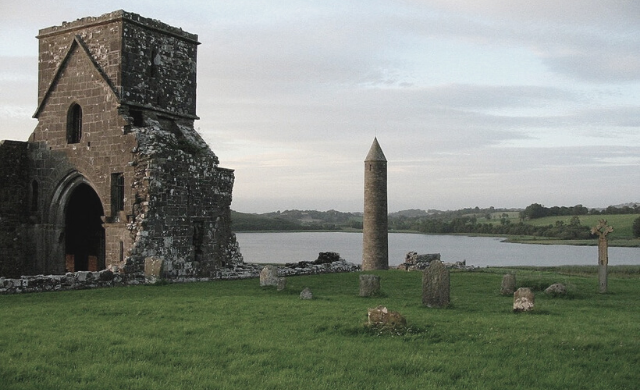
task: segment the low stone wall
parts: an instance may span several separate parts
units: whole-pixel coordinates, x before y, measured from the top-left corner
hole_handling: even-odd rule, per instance
[[[86,271],[80,271],[72,273],[67,273],[63,275],[47,275],[23,276],[19,279],[3,278],[0,277],[0,294],[7,294],[37,292],[87,289],[94,288],[123,286],[144,284],[144,278],[127,277],[125,274],[115,273],[109,270],[96,271],[98,272]]]
[[[98,272],[82,271],[60,275],[49,275],[23,276],[18,279],[0,278],[0,294],[7,294],[85,289],[150,284],[156,282],[155,278],[146,278],[139,276],[132,276],[107,270],[97,271]],[[216,277],[204,278],[189,277],[170,279],[170,283],[199,282],[221,280],[231,280],[253,278],[258,278],[261,271],[265,265],[259,264],[244,263],[218,271]],[[316,274],[350,272],[360,271],[360,266],[342,260],[318,265],[309,263],[306,267],[296,267],[278,266],[278,276],[285,276],[311,275]]]
[[[282,265],[277,265],[278,269],[278,276],[282,277],[333,273],[356,272],[361,270],[360,265],[353,264],[342,259],[329,263],[320,264],[306,263],[299,263]],[[221,272],[219,279],[229,280],[232,279],[255,278],[259,277],[261,271],[265,266],[265,264],[250,264],[246,263],[235,267]]]

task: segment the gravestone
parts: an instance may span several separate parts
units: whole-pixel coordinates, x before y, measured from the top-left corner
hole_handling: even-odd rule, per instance
[[[310,289],[307,286],[300,294],[300,299],[305,300],[309,300],[313,299],[313,295]]]
[[[278,280],[277,287],[277,291],[281,291],[285,289],[286,287],[286,278],[284,277],[279,277]]]
[[[438,308],[445,307],[450,303],[450,280],[449,271],[440,260],[435,260],[431,262],[429,267],[423,271],[422,282],[423,293],[422,296],[422,302],[424,306]]]
[[[260,286],[278,286],[279,279],[278,274],[278,268],[273,265],[267,265],[261,270],[260,275]]]
[[[535,297],[533,292],[529,288],[521,287],[514,294],[513,312],[525,312],[533,310],[535,302]]]
[[[379,293],[380,289],[380,277],[376,275],[365,274],[359,276],[359,296],[364,297],[370,297],[375,295]]]
[[[608,283],[607,279],[608,275],[607,271],[608,261],[608,240],[606,236],[613,231],[612,227],[607,225],[607,221],[602,218],[596,226],[591,229],[591,233],[598,236],[598,263],[599,293],[606,293],[608,288]]]
[[[511,295],[515,292],[516,282],[516,278],[515,274],[514,274],[509,273],[504,275],[502,280],[500,292],[501,295]]]

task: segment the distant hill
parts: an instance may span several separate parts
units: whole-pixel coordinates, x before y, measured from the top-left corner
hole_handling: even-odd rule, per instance
[[[320,231],[325,230],[329,231],[362,229],[363,212],[342,212],[334,210],[323,211],[311,210],[297,210],[296,209],[258,214],[232,211],[233,231],[303,231],[307,230]],[[492,207],[488,209],[481,209],[473,208],[450,211],[411,209],[394,212],[389,214],[389,229],[394,230],[415,230],[415,224],[406,221],[418,221],[425,218],[450,219],[467,215],[474,215],[478,218],[507,211],[521,211],[513,209],[496,209]]]
[[[325,230],[330,231],[350,229],[362,229],[362,213],[351,213],[339,212],[335,210],[324,211],[308,210],[287,210],[260,214],[242,213],[234,211],[231,212],[232,222],[232,227],[234,231],[284,231]]]
[[[409,217],[407,218],[421,217],[429,215],[427,211],[419,209],[407,209],[409,210],[397,211],[399,212],[390,213],[389,216],[390,218],[401,217]]]
[[[580,205],[569,207],[553,207],[547,208],[541,205],[533,204],[524,209],[514,208],[481,208],[477,207],[443,211],[437,210],[408,209],[389,214],[389,231],[400,231],[446,232],[453,227],[445,224],[459,224],[461,220],[467,225],[491,224],[495,223],[512,224],[523,221],[524,214],[534,206],[549,211],[546,215],[576,215],[579,206],[582,214],[618,214],[628,214],[639,213],[640,202],[632,202],[600,209],[588,209]],[[334,210],[323,211],[311,210],[294,210],[296,209],[258,214],[231,211],[232,223],[232,230],[237,231],[324,231],[357,230],[362,229],[363,212],[342,212]],[[460,225],[455,228],[461,230]]]

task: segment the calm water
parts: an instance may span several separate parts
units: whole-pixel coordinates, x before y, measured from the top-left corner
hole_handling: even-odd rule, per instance
[[[597,246],[535,245],[504,243],[501,238],[391,233],[389,237],[389,265],[397,265],[403,262],[407,252],[416,250],[419,254],[430,253],[440,253],[443,262],[452,262],[466,260],[468,265],[484,266],[500,266],[523,265],[544,266],[567,265],[597,265]],[[237,239],[245,261],[252,263],[281,263],[316,260],[319,252],[337,252],[347,261],[358,264],[362,261],[362,233],[321,232],[302,232],[300,233],[237,233]],[[640,265],[640,248],[620,248],[610,247],[609,252],[609,265]]]

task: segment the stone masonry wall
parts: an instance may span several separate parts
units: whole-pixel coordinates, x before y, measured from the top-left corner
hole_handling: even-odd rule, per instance
[[[122,58],[122,23],[113,23],[114,15],[109,14],[101,17],[81,19],[70,23],[64,23],[60,26],[55,26],[40,30],[38,37],[39,41],[39,66],[38,101],[42,101],[44,95],[53,79],[55,72],[61,65],[70,46],[77,35],[89,49],[96,63],[114,85],[121,85],[120,73]]]
[[[197,36],[183,32],[179,34],[159,34],[154,30],[150,30],[147,26],[143,27],[135,22],[124,18],[122,86],[124,94],[123,100],[129,104],[151,107],[196,119],[196,104]]]
[[[388,269],[388,222],[387,199],[387,162],[376,138],[365,160],[364,167],[365,172],[364,179],[364,203],[363,226],[363,260],[362,265],[364,270],[373,270]]]
[[[24,142],[8,141],[0,141],[0,183],[4,183],[0,187],[0,247],[2,251],[0,255],[0,275],[15,277],[34,271],[24,261],[22,254],[25,247],[25,234],[23,226],[26,221],[27,211],[30,201],[28,176],[26,171],[27,151],[28,144]]]
[[[35,147],[32,156],[32,176],[40,183],[42,206],[35,214],[35,218],[44,228],[34,234],[58,234],[63,222],[50,219],[54,216],[53,210],[58,207],[56,195],[65,184],[65,179],[74,171],[86,178],[101,200],[105,216],[105,229],[110,238],[106,243],[105,260],[106,265],[120,264],[120,242],[126,243],[126,210],[131,210],[133,206],[131,188],[133,173],[131,152],[136,145],[136,137],[125,133],[124,128],[129,124],[120,112],[118,100],[106,81],[99,74],[91,60],[76,44],[52,86],[38,114],[39,123],[29,139]],[[64,272],[62,248],[49,237],[35,237],[44,251],[32,261],[45,265],[38,267],[40,272]],[[111,200],[111,177],[112,173],[122,173],[125,181],[124,214],[112,214]],[[68,110],[72,104],[78,104],[82,110],[82,134],[79,142],[68,144],[67,139]],[[42,256],[59,259],[54,262]]]
[[[166,129],[173,124],[160,122],[149,118],[149,126],[134,129],[140,145],[136,153],[135,197],[134,218],[128,226],[136,243],[130,254],[129,266],[138,271],[142,269],[145,258],[159,258],[163,260],[162,276],[167,278],[186,277],[211,277],[221,268],[242,262],[234,236],[230,229],[230,213],[231,193],[234,180],[233,171],[217,167],[217,158],[189,123],[175,123],[175,129]]]

